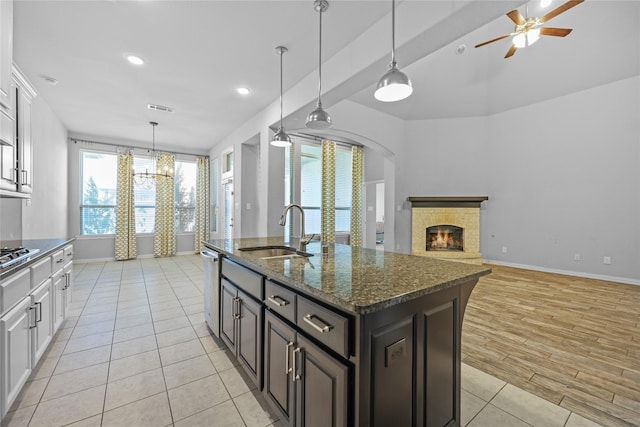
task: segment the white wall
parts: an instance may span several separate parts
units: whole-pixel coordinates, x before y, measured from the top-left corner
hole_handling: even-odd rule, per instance
[[[491,118],[488,147],[489,199],[487,205],[487,219],[482,248],[485,258],[549,268],[640,280],[640,228],[637,223],[640,216],[640,77],[636,77],[496,115]],[[611,265],[603,265],[603,256],[611,256]],[[580,254],[581,261],[574,261],[574,254]],[[501,253],[502,246],[509,248],[506,254]]]
[[[637,223],[640,216],[640,76],[484,118],[407,121],[407,143],[402,155],[403,165],[398,174],[397,200],[410,196],[449,195],[488,195],[490,200],[483,203],[481,214],[481,251],[485,259],[509,264],[640,282],[640,228]],[[404,247],[410,240],[410,208],[406,206],[396,217],[396,237]],[[611,256],[612,265],[603,265],[603,256]],[[574,254],[580,254],[581,261],[574,261]]]
[[[69,237],[67,222],[69,189],[68,180],[67,130],[56,116],[42,97],[36,97],[32,104],[33,179],[33,191],[30,204],[24,202],[22,210],[22,239],[37,239]]]

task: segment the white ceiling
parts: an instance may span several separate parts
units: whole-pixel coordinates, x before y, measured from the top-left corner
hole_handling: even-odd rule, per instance
[[[284,57],[284,91],[317,71],[317,39],[318,17],[310,0],[264,1],[33,1],[17,0],[14,9],[14,59],[71,133],[75,135],[95,136],[98,140],[122,139],[149,143],[151,137],[150,120],[159,121],[155,139],[158,146],[179,147],[184,151],[204,152],[279,97],[279,60],[274,47],[284,45],[290,50]],[[502,59],[510,44],[507,39],[476,50],[473,45],[512,31],[513,25],[505,15],[411,64],[403,63],[402,46],[398,50],[400,67],[411,77],[415,90],[409,99],[389,105],[373,100],[374,79],[359,83],[357,93],[344,93],[354,101],[405,119],[417,119],[482,115],[517,107],[630,76],[640,74],[640,1],[589,0],[552,20],[547,26],[570,27],[575,31],[566,38],[545,37],[534,46],[520,50],[509,60]],[[389,20],[390,1],[332,0],[323,20],[323,59],[329,59],[364,31],[382,19]],[[454,13],[463,0],[405,0],[420,2],[435,14],[450,13],[449,22],[456,22]],[[137,53],[147,61],[143,67],[135,67],[124,61],[124,53]],[[150,103],[176,108],[173,114],[150,111],[145,107]],[[236,86],[249,86],[253,92],[244,98],[235,93]],[[44,74],[60,80],[58,86],[50,86],[41,78]],[[464,43],[468,48],[463,55],[456,54],[456,47]],[[465,24],[475,29],[483,23]],[[536,14],[533,1],[529,14]],[[555,0],[551,8],[563,3]],[[390,48],[383,45],[381,55]]]
[[[374,84],[350,98],[357,102],[404,119],[415,120],[422,119],[479,116],[496,113],[542,101],[640,74],[640,1],[587,0],[546,23],[546,27],[574,28],[566,38],[543,37],[532,46],[519,50],[510,59],[502,59],[511,45],[510,38],[477,49],[472,46],[513,31],[513,23],[508,17],[503,16],[451,43],[445,47],[402,69],[411,77],[414,88],[412,96],[400,102],[385,104],[376,101],[372,95],[375,88]],[[555,0],[550,6],[542,11],[537,0],[529,3],[529,16],[539,17],[565,2]],[[467,50],[461,55],[455,51],[463,43]],[[525,7],[520,7],[521,14],[525,15]]]

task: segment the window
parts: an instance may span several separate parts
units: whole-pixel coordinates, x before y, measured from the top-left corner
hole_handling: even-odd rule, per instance
[[[175,184],[175,212],[176,232],[195,232],[195,227],[196,190],[196,169],[197,167],[195,162],[181,161],[175,161],[175,174],[174,178]]]
[[[305,211],[305,230],[308,234],[321,232],[321,216],[320,212],[321,200],[321,146],[316,144],[303,144],[301,146],[300,177],[300,184],[301,192],[300,196],[301,204]],[[350,232],[351,193],[351,151],[337,146],[336,155],[336,207],[335,232]]]
[[[80,234],[85,235],[102,235],[115,234],[116,221],[115,212],[117,193],[117,154],[82,150],[81,155],[81,171]],[[195,227],[196,179],[196,161],[176,160],[175,165],[175,215],[176,233],[193,232]],[[148,188],[134,186],[135,225],[137,234],[153,233],[155,225],[155,205],[156,193],[155,186]],[[149,158],[142,156],[134,156],[134,168],[141,170],[148,166]]]
[[[108,153],[81,151],[80,186],[81,195],[80,200],[80,235],[99,235],[115,233],[115,213],[117,178],[117,155]]]
[[[135,221],[135,228],[136,234],[149,233],[153,233],[155,224],[155,206],[156,194],[155,183],[149,188],[136,185],[134,179],[134,199]],[[134,169],[137,171],[143,171],[149,167],[150,161],[149,157],[134,155]]]

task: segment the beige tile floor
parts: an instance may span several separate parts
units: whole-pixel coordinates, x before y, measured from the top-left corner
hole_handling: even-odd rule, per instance
[[[196,255],[157,259],[143,259],[121,262],[78,263],[74,265],[74,294],[68,317],[4,420],[1,426],[160,426],[235,426],[266,427],[280,424],[257,391],[245,378],[241,370],[221,342],[212,338],[204,322],[202,285],[203,279],[202,260]],[[462,366],[462,425],[473,427],[492,426],[596,426],[592,422],[467,365]]]

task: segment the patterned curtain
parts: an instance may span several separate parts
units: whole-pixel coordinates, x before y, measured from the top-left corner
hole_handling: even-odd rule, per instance
[[[350,235],[350,242],[351,246],[362,247],[362,193],[363,171],[363,148],[354,146],[352,149],[352,191]]]
[[[202,240],[209,240],[210,221],[209,212],[209,179],[210,173],[208,157],[197,157],[196,184],[196,196],[195,219],[195,252],[198,253],[203,249]]]
[[[162,177],[157,179],[156,186],[155,221],[154,246],[154,256],[159,257],[176,255],[175,216],[175,196],[174,181],[173,177]],[[157,171],[170,170],[175,170],[175,165],[174,156],[170,154],[161,154],[158,156]]]
[[[129,152],[125,154],[119,153],[118,158],[116,217],[115,260],[124,260],[136,258],[137,254],[135,227],[134,193],[133,174],[133,153]]]
[[[331,243],[335,243],[335,182],[336,160],[336,144],[332,141],[324,140],[322,143],[322,151],[321,166],[322,170],[321,177],[322,181],[321,196],[321,241]]]

